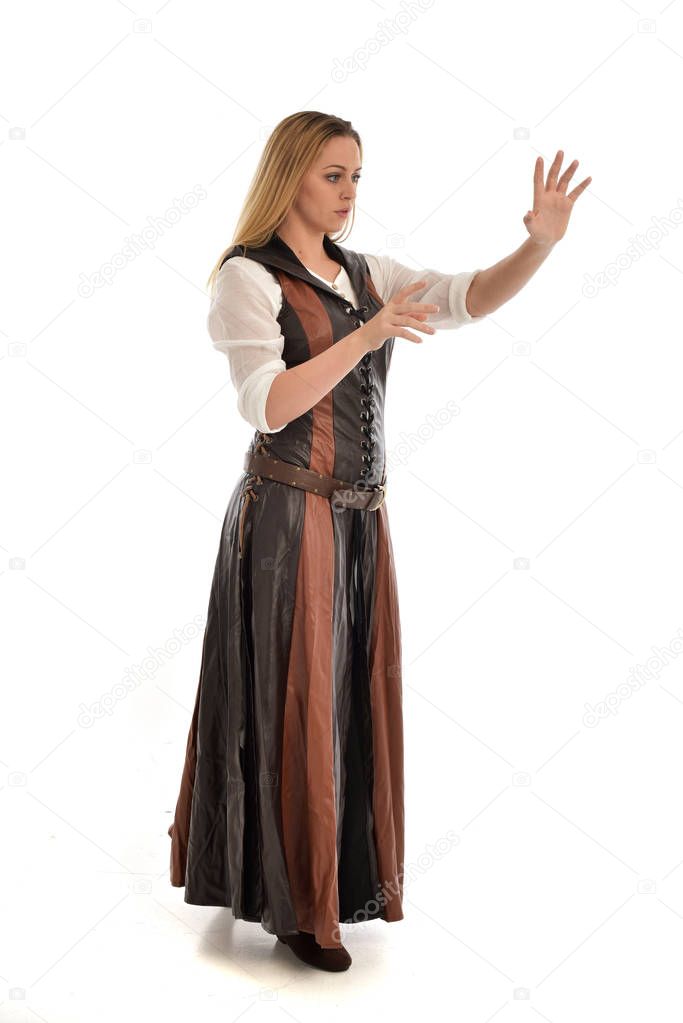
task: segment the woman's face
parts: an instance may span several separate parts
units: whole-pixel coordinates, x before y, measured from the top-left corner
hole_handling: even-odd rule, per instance
[[[349,220],[355,201],[358,181],[360,177],[360,153],[357,143],[350,137],[336,136],[328,141],[322,148],[316,160],[303,179],[293,206],[296,215],[311,231],[335,233],[342,230],[344,224]],[[348,210],[345,216],[337,211]]]

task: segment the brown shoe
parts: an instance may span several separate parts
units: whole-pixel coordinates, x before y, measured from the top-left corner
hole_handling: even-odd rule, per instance
[[[294,934],[276,935],[279,941],[289,946],[298,958],[309,965],[328,971],[343,971],[349,968],[352,961],[351,956],[343,945],[333,948],[323,948],[315,940],[314,935],[308,932],[300,931]]]

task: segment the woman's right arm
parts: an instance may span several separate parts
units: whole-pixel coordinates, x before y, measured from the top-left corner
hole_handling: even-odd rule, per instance
[[[407,285],[400,290],[367,322],[312,358],[275,376],[271,382],[266,402],[266,419],[274,430],[305,413],[333,389],[357,364],[367,352],[381,347],[388,337],[403,337],[416,343],[421,343],[421,339],[404,328],[408,326],[433,334],[435,329],[423,322],[426,315],[440,310],[437,305],[408,301],[408,295],[425,285],[425,280]]]
[[[271,429],[276,430],[307,412],[332,390],[357,364],[368,349],[362,327],[355,330],[322,352],[297,366],[279,373],[272,379],[266,401],[265,415]]]
[[[434,329],[423,322],[428,314],[439,310],[436,305],[406,301],[409,294],[425,285],[424,281],[411,283],[400,290],[373,317],[322,352],[297,366],[287,369],[281,358],[283,343],[274,306],[277,302],[265,278],[263,287],[258,270],[230,260],[219,276],[208,319],[209,332],[216,348],[226,354],[230,361],[232,379],[238,391],[238,407],[246,419],[257,429],[274,433],[308,411],[330,392],[358,363],[367,352],[378,349],[388,337],[402,337],[420,344],[422,339],[406,330],[407,326],[432,334]]]

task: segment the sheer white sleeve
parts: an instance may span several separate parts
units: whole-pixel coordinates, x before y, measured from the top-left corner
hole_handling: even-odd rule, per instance
[[[265,414],[267,396],[274,377],[288,368],[281,358],[284,342],[277,319],[281,304],[280,288],[264,266],[248,258],[235,256],[225,262],[217,275],[207,319],[207,326],[214,348],[228,356],[231,379],[237,391],[237,405],[240,415],[256,429],[265,433],[279,432],[286,424],[274,430],[268,425]]]
[[[427,283],[423,289],[413,292],[409,300],[440,305],[440,313],[429,314],[427,322],[438,329],[456,329],[466,324],[482,322],[487,316],[473,316],[467,311],[465,297],[471,281],[481,268],[449,275],[429,268],[420,270],[403,265],[387,255],[364,254],[373,282],[383,302],[389,301],[396,292],[407,285],[424,279]]]

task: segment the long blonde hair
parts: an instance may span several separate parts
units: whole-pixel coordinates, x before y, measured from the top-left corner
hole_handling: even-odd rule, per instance
[[[288,212],[296,196],[303,177],[315,160],[321,147],[333,136],[348,136],[356,140],[362,158],[362,146],[360,136],[348,120],[316,111],[302,111],[288,116],[278,123],[268,138],[242,207],[231,243],[222,253],[213,268],[207,282],[208,289],[212,292],[216,276],[227,253],[236,245],[258,247],[267,243]],[[347,234],[343,230],[330,240],[342,241],[351,231],[355,214],[355,204]]]

